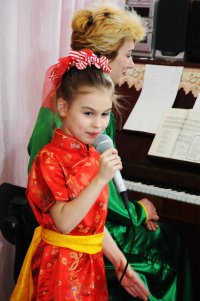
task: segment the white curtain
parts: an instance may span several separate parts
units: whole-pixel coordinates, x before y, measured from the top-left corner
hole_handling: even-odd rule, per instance
[[[88,0],[18,0],[1,0],[0,15],[0,31],[1,35],[0,54],[0,63],[1,67],[0,76],[0,146],[0,183],[7,182],[22,186],[26,186],[28,157],[27,148],[28,141],[32,132],[41,102],[41,94],[44,74],[48,66],[56,63],[59,56],[64,56],[69,48],[71,29],[71,19],[73,14],[76,9],[89,6],[96,1]],[[121,3],[124,3],[124,0],[114,0],[109,2]],[[97,2],[108,2],[108,1],[98,0]]]
[[[39,108],[40,108],[43,79],[46,69],[51,65],[57,62],[58,57],[64,56],[69,48],[71,31],[71,19],[73,14],[76,9],[88,7],[95,2],[101,3],[114,2],[123,5],[125,0],[102,1],[79,0],[1,0],[0,11],[0,78],[0,184],[6,182],[22,186],[26,186],[27,178],[27,170],[28,160],[27,145],[35,123]],[[11,245],[5,243],[0,234],[0,256],[2,264],[0,266],[0,301],[7,301],[10,292],[13,286],[12,273],[6,262],[9,253],[13,251]]]

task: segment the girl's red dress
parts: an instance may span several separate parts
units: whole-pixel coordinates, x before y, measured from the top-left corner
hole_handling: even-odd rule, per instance
[[[49,213],[49,208],[57,201],[67,202],[73,200],[90,182],[98,172],[99,160],[99,155],[93,147],[84,144],[73,137],[64,134],[60,129],[56,129],[51,143],[47,145],[40,151],[33,164],[29,176],[27,191],[27,196],[36,217],[40,225],[48,229],[59,232],[56,227]],[[70,301],[74,300],[79,301],[108,301],[108,296],[104,265],[102,252],[92,255],[87,254],[87,250],[83,253],[69,249],[47,244],[43,241],[41,241],[33,257],[31,267],[34,286],[34,293],[31,301]],[[107,213],[108,189],[106,185],[102,192],[88,213],[78,225],[72,230],[70,234],[75,235],[91,235],[103,232]]]

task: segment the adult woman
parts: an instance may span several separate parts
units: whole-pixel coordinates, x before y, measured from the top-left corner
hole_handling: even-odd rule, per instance
[[[135,202],[131,204],[130,211],[135,227],[135,240],[131,260],[131,264],[148,286],[151,293],[149,300],[154,301],[168,300],[172,301],[179,300],[191,300],[189,273],[180,274],[184,269],[188,271],[187,263],[184,259],[183,250],[180,257],[180,252],[182,247],[180,239],[173,230],[167,225],[159,224],[158,229],[156,222],[158,218],[155,208],[151,202],[144,198],[140,203]],[[120,83],[122,78],[128,69],[133,67],[132,56],[132,51],[135,43],[143,38],[145,34],[145,29],[137,15],[125,11],[116,7],[108,6],[104,7],[78,11],[74,16],[72,23],[72,32],[71,45],[72,49],[79,50],[84,48],[88,48],[99,55],[105,55],[109,60],[109,64],[112,68],[111,77],[116,85]],[[125,209],[121,199],[112,181],[109,183],[109,206],[107,223],[107,227],[110,233],[124,253],[128,254],[133,233],[129,223],[129,217]],[[29,144],[29,152],[32,160],[34,155],[41,147],[38,143],[41,138],[44,146],[51,137],[51,130],[60,122],[58,118],[55,118],[55,114],[49,111],[50,104],[44,103],[39,115],[38,120]],[[115,118],[113,114],[106,132],[114,141],[115,137]],[[114,288],[110,288],[110,296],[111,300],[118,301],[120,297]],[[46,130],[48,125],[44,123],[44,113],[48,116],[48,124],[50,121],[50,127]],[[148,213],[148,222],[146,223],[146,210]],[[52,126],[52,115],[55,123]],[[184,279],[184,275],[188,275],[188,279]],[[187,286],[183,285],[187,280]]]

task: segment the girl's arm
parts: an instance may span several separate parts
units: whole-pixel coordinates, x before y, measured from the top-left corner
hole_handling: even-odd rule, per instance
[[[99,170],[97,174],[90,183],[76,198],[71,201],[65,202],[57,201],[49,210],[51,216],[58,230],[63,233],[70,233],[72,229],[76,227],[86,215],[98,197],[105,185],[113,178],[116,171],[122,168],[121,160],[118,155],[115,149],[112,148],[105,151],[100,157],[100,161]]]
[[[104,245],[103,250],[104,254],[114,266],[115,268],[116,274],[118,279],[120,279],[127,261],[125,257],[121,251],[116,244],[106,228],[104,228],[104,239],[103,243]],[[129,266],[128,267],[122,281],[122,286],[134,297],[138,297],[142,299],[143,300],[147,300],[149,295],[149,291],[146,288],[144,284],[135,271]]]

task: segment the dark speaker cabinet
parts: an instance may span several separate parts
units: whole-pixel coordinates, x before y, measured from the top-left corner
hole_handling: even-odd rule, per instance
[[[186,51],[186,60],[190,62],[195,62],[200,63],[200,0],[195,0],[191,2],[193,3],[192,4],[190,12],[190,16],[189,20],[187,36]]]
[[[159,0],[158,4],[157,13],[157,22],[156,45],[156,49],[161,51],[162,56],[175,56],[181,52],[184,52],[185,50],[187,31],[189,12],[190,0]]]

